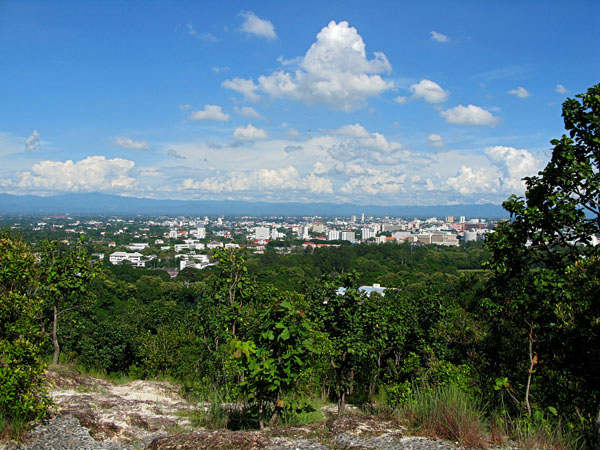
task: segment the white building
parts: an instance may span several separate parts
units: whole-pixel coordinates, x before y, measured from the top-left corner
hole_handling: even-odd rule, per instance
[[[198,239],[205,239],[206,235],[206,231],[204,227],[199,227],[195,230],[191,231],[190,235],[191,234],[197,238]]]
[[[131,244],[127,246],[127,248],[133,251],[136,251],[141,250],[148,247],[150,245],[147,243],[131,243]]]
[[[281,239],[285,237],[285,234],[280,232],[275,228],[274,227],[271,231],[271,240],[276,240]]]
[[[327,236],[327,240],[340,240],[340,232],[337,230],[329,230]]]
[[[143,255],[139,253],[135,252],[131,253],[123,252],[113,252],[109,257],[109,261],[113,264],[120,264],[124,262],[124,261],[128,261],[134,263],[139,263]]]
[[[477,241],[477,232],[475,231],[465,231],[464,236],[464,242],[473,242]]]
[[[266,227],[258,226],[259,227],[255,227],[254,238],[254,239],[259,240],[267,240],[270,238],[271,232],[270,228]]]
[[[371,238],[375,238],[377,233],[375,229],[367,227],[363,227],[361,231],[362,236],[362,240],[365,241]]]
[[[354,243],[356,238],[355,235],[354,231],[349,230],[345,230],[341,232],[340,239],[343,240],[348,241],[352,243]]]
[[[303,225],[298,228],[298,230],[297,235],[299,239],[308,239],[309,237],[309,233],[310,227],[306,225]]]
[[[321,222],[314,222],[312,226],[312,231],[315,233],[322,233],[325,231],[325,227],[323,223]]]

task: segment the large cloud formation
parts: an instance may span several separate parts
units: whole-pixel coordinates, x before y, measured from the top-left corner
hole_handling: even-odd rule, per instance
[[[16,184],[20,188],[28,191],[45,192],[96,192],[105,191],[118,192],[130,190],[135,187],[136,181],[129,175],[135,164],[133,161],[120,158],[108,159],[104,156],[91,156],[76,162],[69,160],[63,162],[46,160],[33,165],[31,171],[22,173],[20,181]]]
[[[364,41],[355,28],[344,21],[338,23],[332,21],[318,33],[317,38],[305,55],[294,62],[296,70],[292,72],[281,70],[268,75],[259,76],[257,85],[253,80],[237,78],[223,81],[222,86],[242,93],[249,102],[258,98],[256,91],[261,91],[271,97],[302,101],[308,104],[323,103],[335,109],[350,110],[363,106],[367,98],[378,95],[394,87],[393,82],[384,80],[380,74],[391,72],[391,66],[383,52],[375,52],[372,59],[367,58]]]
[[[245,171],[231,172],[225,176],[209,177],[199,180],[189,178],[184,180],[180,188],[185,191],[197,191],[204,193],[260,192],[279,195],[288,195],[293,192],[304,191],[319,194],[333,194],[332,184],[329,179],[313,172],[303,178],[294,166],[290,166],[273,169],[260,169],[252,171]]]

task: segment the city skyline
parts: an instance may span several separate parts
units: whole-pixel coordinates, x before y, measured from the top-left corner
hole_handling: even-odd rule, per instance
[[[370,205],[421,205],[499,203],[511,194],[523,194],[522,177],[535,175],[548,161],[551,140],[563,134],[561,103],[599,81],[598,36],[594,22],[600,8],[593,2],[505,2],[498,4],[423,2],[305,2],[301,4],[259,2],[218,5],[205,2],[6,2],[0,5],[0,50],[4,63],[0,71],[3,105],[0,115],[0,193],[46,195],[95,192],[158,199],[352,203]]]

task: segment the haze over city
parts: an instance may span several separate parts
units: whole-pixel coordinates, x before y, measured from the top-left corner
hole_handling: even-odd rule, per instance
[[[197,2],[3,1],[0,5],[1,104],[0,115],[0,193],[47,195],[71,193],[98,193],[158,199],[352,203],[366,205],[427,205],[500,203],[511,194],[523,194],[523,179],[542,169],[550,157],[550,140],[563,134],[561,103],[596,83],[600,67],[596,21],[600,10],[596,1],[556,2],[357,2]]]

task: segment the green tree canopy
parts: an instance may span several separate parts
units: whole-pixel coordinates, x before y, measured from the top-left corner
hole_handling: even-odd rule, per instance
[[[489,236],[487,246],[493,253],[488,267],[493,271],[490,280],[490,301],[485,307],[492,320],[492,329],[487,342],[487,351],[496,376],[506,377],[509,382],[501,384],[520,400],[518,407],[532,415],[532,409],[552,406],[591,422],[595,420],[600,400],[597,388],[600,383],[600,285],[598,278],[600,267],[600,246],[592,244],[600,230],[600,85],[595,85],[585,93],[563,103],[563,118],[568,135],[550,142],[554,145],[550,161],[538,175],[526,178],[525,198],[512,196],[502,205],[511,213],[511,220],[498,226],[496,232]]]
[[[29,423],[45,416],[50,402],[44,387],[44,364],[39,360],[45,334],[40,330],[39,323],[42,307],[42,303],[36,295],[38,286],[36,257],[22,240],[9,232],[1,231],[0,236],[0,432],[16,435]]]

